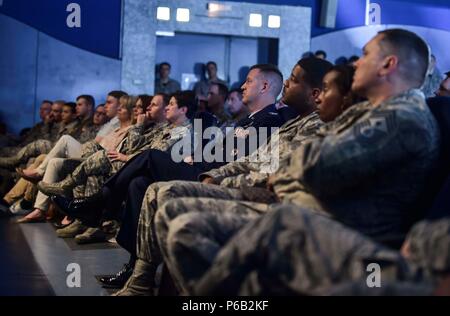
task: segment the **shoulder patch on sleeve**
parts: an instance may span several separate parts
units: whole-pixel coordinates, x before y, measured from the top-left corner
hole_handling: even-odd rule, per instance
[[[383,112],[375,113],[369,118],[361,122],[356,124],[354,128],[354,136],[358,139],[362,141],[366,141],[371,142],[386,136],[395,128],[395,112],[391,111],[385,111]]]

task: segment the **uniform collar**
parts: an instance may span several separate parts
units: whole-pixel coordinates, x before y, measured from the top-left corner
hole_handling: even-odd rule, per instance
[[[276,106],[275,104],[271,104],[259,110],[248,115],[248,118],[253,119],[257,117],[260,117],[265,115],[271,112],[277,113],[276,112]]]

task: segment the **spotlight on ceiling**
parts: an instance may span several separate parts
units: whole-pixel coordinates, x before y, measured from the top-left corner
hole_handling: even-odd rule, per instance
[[[162,20],[169,21],[170,19],[170,8],[168,7],[158,7],[157,10],[157,18],[158,20]]]
[[[190,18],[190,10],[186,8],[179,8],[177,9],[176,20],[179,22],[189,22]]]
[[[268,18],[268,27],[271,28],[280,28],[281,23],[281,19],[280,16],[276,15],[269,15]]]
[[[249,26],[252,27],[262,27],[262,16],[261,14],[251,13],[249,16]]]

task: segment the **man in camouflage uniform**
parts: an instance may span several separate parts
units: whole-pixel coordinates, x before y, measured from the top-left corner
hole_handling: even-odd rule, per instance
[[[41,152],[47,153],[51,148],[52,141],[56,138],[61,128],[62,110],[65,101],[55,101],[51,106],[50,114],[47,116],[45,124],[38,128],[34,128],[32,135],[36,135],[38,131],[42,132],[41,136],[36,140],[27,139],[32,141],[26,144],[24,142],[24,147],[8,147],[1,151],[5,156],[0,158],[0,172],[1,174],[0,179],[1,195],[5,194],[11,188],[10,183],[15,176],[15,172],[10,171],[17,165],[21,163],[26,163],[30,157],[38,157]]]
[[[95,106],[95,101],[93,97],[89,95],[81,95],[77,97],[76,109],[77,121],[76,127],[70,129],[68,125],[64,130],[59,132],[56,136],[51,149],[43,163],[36,169],[32,170],[25,170],[25,176],[33,178],[42,178],[49,160],[56,157],[62,157],[66,156],[75,158],[79,158],[81,151],[81,144],[85,143],[95,138],[98,131],[105,122],[105,116],[93,115],[93,110]],[[30,149],[25,149],[22,156],[25,160],[28,156],[33,155],[41,148],[43,153],[47,153],[47,148],[50,142],[44,142],[39,146],[35,146],[34,150]],[[103,114],[104,107],[101,107],[95,111]]]
[[[242,101],[242,92],[240,88],[236,88],[229,91],[227,98],[225,107],[230,114],[232,118],[233,121],[237,123],[238,122],[243,119],[248,115],[248,108]],[[230,126],[234,126],[237,124],[234,124]],[[288,122],[288,119],[284,120]]]
[[[427,69],[428,52],[427,45],[416,34],[403,30],[394,29],[381,32],[364,47],[365,54],[356,64],[356,71],[352,89],[370,100],[353,106],[331,123],[326,125],[294,151],[286,165],[269,180],[277,199],[285,203],[292,203],[301,207],[333,218],[371,237],[382,239],[393,235],[404,234],[418,214],[414,207],[424,192],[428,177],[437,161],[439,150],[439,133],[436,121],[425,103],[423,94],[417,90],[421,85]],[[159,245],[171,272],[183,289],[189,288],[208,267],[221,247],[248,221],[259,216],[261,211],[269,211],[278,204],[270,206],[255,202],[249,207],[248,203],[200,198],[186,198],[169,201],[158,210],[155,220]],[[221,219],[206,226],[201,216]],[[190,213],[177,220],[177,215]]]
[[[42,139],[49,140],[54,137],[58,132],[60,127],[62,107],[65,101],[56,101],[51,104],[48,115],[46,106],[40,109],[41,118],[46,115],[43,119],[43,121],[34,126],[19,146],[2,148],[0,151],[2,157],[10,157],[15,155],[22,149],[27,145],[35,141]]]
[[[213,114],[217,120],[217,125],[221,128],[228,126],[232,126],[233,122],[231,117],[225,110],[225,103],[228,93],[228,89],[225,84],[217,83],[212,83],[209,88],[207,103],[207,110]]]
[[[315,101],[321,90],[323,77],[332,66],[329,62],[317,59],[310,58],[300,60],[294,68],[291,76],[285,83],[283,94],[283,101],[301,114],[283,125],[279,130],[272,135],[269,143],[261,147],[253,153],[235,162],[231,162],[218,169],[214,169],[201,175],[201,179],[207,177],[214,179],[214,182],[220,186],[183,181],[163,182],[154,183],[148,188],[142,206],[141,216],[139,220],[137,245],[138,257],[138,265],[153,266],[153,270],[161,261],[161,257],[155,235],[155,230],[153,225],[155,213],[158,205],[162,205],[160,201],[167,201],[174,197],[187,196],[205,197],[234,200],[247,200],[253,198],[246,195],[250,186],[264,186],[270,174],[276,171],[294,147],[312,135],[322,123],[317,114]],[[120,293],[121,295],[136,294],[136,285],[131,280]],[[262,210],[267,207],[263,203]]]
[[[43,135],[49,134],[51,126],[54,121],[55,117],[50,116],[52,110],[52,106],[53,102],[45,100],[41,104],[39,113],[41,122],[37,123],[29,132],[27,132],[20,144],[23,146],[36,140],[41,139]],[[3,156],[3,151],[2,154]]]
[[[64,135],[72,135],[76,137],[80,136],[81,130],[81,125],[80,120],[77,119],[76,114],[76,107],[75,103],[65,103],[62,105],[61,122],[58,126],[58,131],[56,134],[53,129],[49,136],[43,135],[43,138],[30,143],[21,149],[13,157],[0,157],[0,168],[13,168],[19,164],[27,162],[29,158],[36,157],[42,154],[47,154],[52,148],[58,139]],[[57,101],[52,106],[52,113],[61,107],[61,102]]]
[[[49,114],[51,114],[52,105],[52,101],[45,100],[41,103],[39,113],[41,121],[34,126],[23,136],[21,141],[18,146],[6,147],[0,149],[0,156],[5,157],[11,156],[17,153],[20,149],[22,147],[33,141],[34,141],[43,137],[43,135],[48,135],[50,131],[51,127],[53,123],[53,117]]]
[[[94,139],[100,129],[106,122],[106,117],[97,115],[94,120],[94,116],[97,111],[95,108],[95,100],[93,96],[89,95],[79,95],[76,100],[76,106],[77,118],[80,122],[79,131],[79,135],[72,135],[76,139],[82,144]],[[100,109],[101,113],[104,108]]]
[[[448,276],[450,269],[450,216],[436,221],[423,221],[417,224],[411,229],[401,252],[389,248],[375,242],[366,236],[332,219],[294,205],[285,205],[250,223],[237,233],[217,255],[208,271],[203,275],[203,267],[192,265],[185,267],[179,266],[175,271],[183,271],[182,275],[194,275],[194,279],[201,277],[196,284],[189,282],[185,289],[189,294],[200,295],[249,295],[253,296],[292,295],[414,295],[430,295],[444,276]],[[369,288],[367,281],[375,281],[370,278],[375,263],[380,269],[380,288]],[[212,229],[225,218],[212,218],[213,216],[197,218],[205,225]],[[179,253],[203,248],[215,251],[209,240],[205,239],[191,249],[178,249]],[[176,221],[183,222],[183,216],[177,217]],[[222,217],[226,214],[216,214]]]

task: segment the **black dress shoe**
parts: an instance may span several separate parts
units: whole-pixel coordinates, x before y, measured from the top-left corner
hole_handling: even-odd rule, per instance
[[[53,223],[53,226],[58,229],[61,229],[66,227],[72,224],[74,222],[72,221],[71,221],[67,224],[62,224],[61,222],[57,222]]]
[[[85,225],[91,227],[99,227],[103,212],[103,204],[100,198],[96,197],[77,199],[70,200],[62,196],[56,196],[51,196],[52,203],[54,202],[61,212],[70,217],[78,219]]]
[[[118,273],[114,275],[104,276],[100,278],[99,279],[99,280],[103,287],[108,288],[122,288],[133,273],[133,269],[131,265],[127,264],[125,264],[122,269]]]

